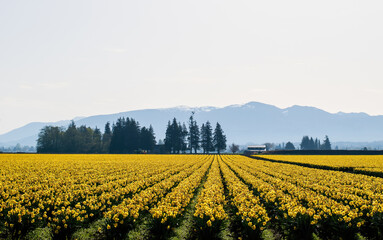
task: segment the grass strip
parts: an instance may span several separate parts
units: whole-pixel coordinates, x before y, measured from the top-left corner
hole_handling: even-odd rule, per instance
[[[47,227],[43,227],[45,228],[37,228],[32,231],[31,231],[26,235],[25,239],[28,240],[49,240],[53,239],[53,234],[51,230],[51,228]]]
[[[90,224],[91,225],[87,228],[82,228],[77,231],[72,235],[71,239],[76,240],[96,239],[102,239],[104,238],[102,230],[106,224],[106,219],[102,218],[102,219],[97,220]]]
[[[206,171],[205,175],[202,179],[200,185],[196,188],[195,193],[188,206],[185,210],[183,217],[181,219],[179,226],[173,230],[173,236],[168,239],[172,240],[183,240],[190,239],[194,237],[195,229],[194,215],[195,207],[197,203],[198,197],[200,194],[207,179],[207,177],[210,171],[211,166],[210,164],[208,171]]]

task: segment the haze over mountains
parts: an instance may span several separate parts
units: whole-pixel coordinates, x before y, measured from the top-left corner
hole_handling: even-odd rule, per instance
[[[321,139],[327,134],[332,142],[373,142],[383,140],[383,116],[373,116],[363,113],[340,113],[332,114],[314,107],[294,106],[282,109],[275,106],[256,102],[250,102],[242,105],[231,105],[223,108],[209,107],[199,107],[195,108],[182,106],[163,109],[148,109],[123,112],[114,114],[100,115],[74,119],[77,126],[84,125],[101,128],[102,132],[106,122],[114,123],[119,117],[127,117],[134,118],[143,126],[153,125],[157,141],[164,138],[167,122],[175,117],[178,121],[187,123],[189,117],[194,110],[196,120],[199,125],[209,120],[214,127],[217,121],[221,124],[227,136],[228,143],[234,142],[241,145],[271,142],[279,143],[288,141],[299,142],[304,134]],[[40,129],[47,125],[67,127],[71,120],[50,123],[34,122],[0,135],[0,146],[12,146],[17,144],[35,146]]]

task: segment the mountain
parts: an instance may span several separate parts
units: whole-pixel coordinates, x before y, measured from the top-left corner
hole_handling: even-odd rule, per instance
[[[213,107],[192,107],[182,106],[171,108],[138,110],[106,115],[99,115],[74,119],[77,126],[84,125],[103,129],[106,122],[114,123],[119,117],[130,117],[140,122],[141,126],[147,126],[152,125],[156,134],[157,140],[164,138],[167,122],[175,117],[178,121],[186,123],[193,110],[195,114],[195,118],[199,125],[209,120],[214,127],[217,120],[221,124],[228,138],[228,143],[249,144],[269,142],[285,142],[290,141],[299,142],[304,134],[322,139],[327,134],[332,142],[370,142],[383,140],[383,116],[373,116],[363,113],[345,113],[341,112],[333,114],[314,107],[300,106],[294,106],[282,109],[275,106],[256,102],[250,102],[242,105],[232,105],[221,108]],[[38,134],[41,128],[47,125],[67,127],[69,120],[50,123],[31,123],[0,136],[0,146],[6,146],[18,144],[24,145],[35,145]]]

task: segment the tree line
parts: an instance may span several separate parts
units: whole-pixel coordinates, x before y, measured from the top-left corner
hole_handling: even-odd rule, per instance
[[[104,152],[105,145],[103,142],[101,131],[97,128],[93,129],[89,127],[84,126],[77,127],[73,121],[72,121],[66,130],[60,127],[52,126],[45,126],[40,132],[38,136],[37,145],[37,152],[40,153],[100,153]]]
[[[115,124],[111,127],[110,122],[106,123],[103,134],[97,127],[93,129],[84,125],[77,127],[73,121],[70,124],[66,130],[60,127],[52,126],[46,126],[39,132],[37,143],[37,152],[40,153],[134,153],[140,151],[151,151],[154,147],[156,143],[153,128],[140,127],[138,122],[133,119],[127,118],[119,118]]]
[[[331,143],[328,136],[326,135],[322,145],[321,141],[317,138],[313,138],[308,136],[303,136],[303,137],[300,144],[300,150],[332,150]],[[266,149],[283,150],[296,150],[296,148],[293,143],[289,141],[285,144],[280,144],[276,146],[273,145],[275,144],[265,143],[266,146],[271,145]]]
[[[312,137],[306,136],[303,137],[300,146],[302,151],[303,150],[331,150],[331,144],[328,136],[326,135],[324,140],[322,145],[321,142],[319,139],[315,138],[315,141]]]
[[[37,153],[130,153],[153,152],[156,145],[156,140],[154,131],[152,126],[146,127],[140,127],[140,123],[132,118],[119,118],[112,126],[107,122],[103,134],[97,127],[93,129],[84,125],[79,127],[72,121],[66,130],[62,127],[50,126],[45,127],[39,132],[37,143]],[[226,149],[226,138],[219,123],[217,123],[213,133],[212,127],[209,121],[203,124],[200,129],[192,114],[189,120],[189,125],[187,128],[185,123],[181,124],[174,118],[172,122],[168,121],[164,142],[164,148],[166,153],[186,153],[187,151],[195,153],[202,148],[204,154],[213,151],[219,152]]]
[[[192,114],[189,119],[188,126],[187,128],[184,122],[183,124],[177,121],[175,117],[172,121],[169,121],[166,130],[165,139],[164,139],[166,151],[170,153],[186,153],[187,151],[197,153],[198,150],[202,149],[203,153],[208,153],[214,151],[218,152],[218,155],[221,151],[226,150],[226,137],[220,124],[217,121],[214,131],[214,133],[210,122],[203,123],[200,128],[197,123]]]

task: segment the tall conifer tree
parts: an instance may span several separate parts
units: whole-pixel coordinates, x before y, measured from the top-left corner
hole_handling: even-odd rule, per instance
[[[102,152],[105,153],[109,153],[110,151],[110,145],[112,136],[112,132],[110,127],[110,123],[108,121],[105,125],[104,132],[102,138]]]
[[[201,146],[203,149],[204,153],[209,153],[210,151],[214,151],[213,138],[212,128],[210,123],[208,120],[206,123],[201,126]]]
[[[200,142],[200,133],[199,128],[197,123],[194,119],[194,112],[192,112],[192,114],[189,119],[189,135],[188,139],[189,141],[189,145],[190,153],[192,153],[193,149],[194,149],[195,154],[200,147],[199,140]]]
[[[214,132],[214,137],[213,144],[214,142],[214,147],[218,153],[219,155],[222,150],[226,150],[227,146],[226,145],[226,137],[223,132],[221,125],[217,122]]]
[[[77,128],[73,120],[71,122],[64,134],[64,148],[66,153],[78,153],[79,140],[79,136]]]
[[[322,149],[325,150],[331,150],[331,144],[329,139],[327,135],[325,137],[324,143],[323,141]]]

